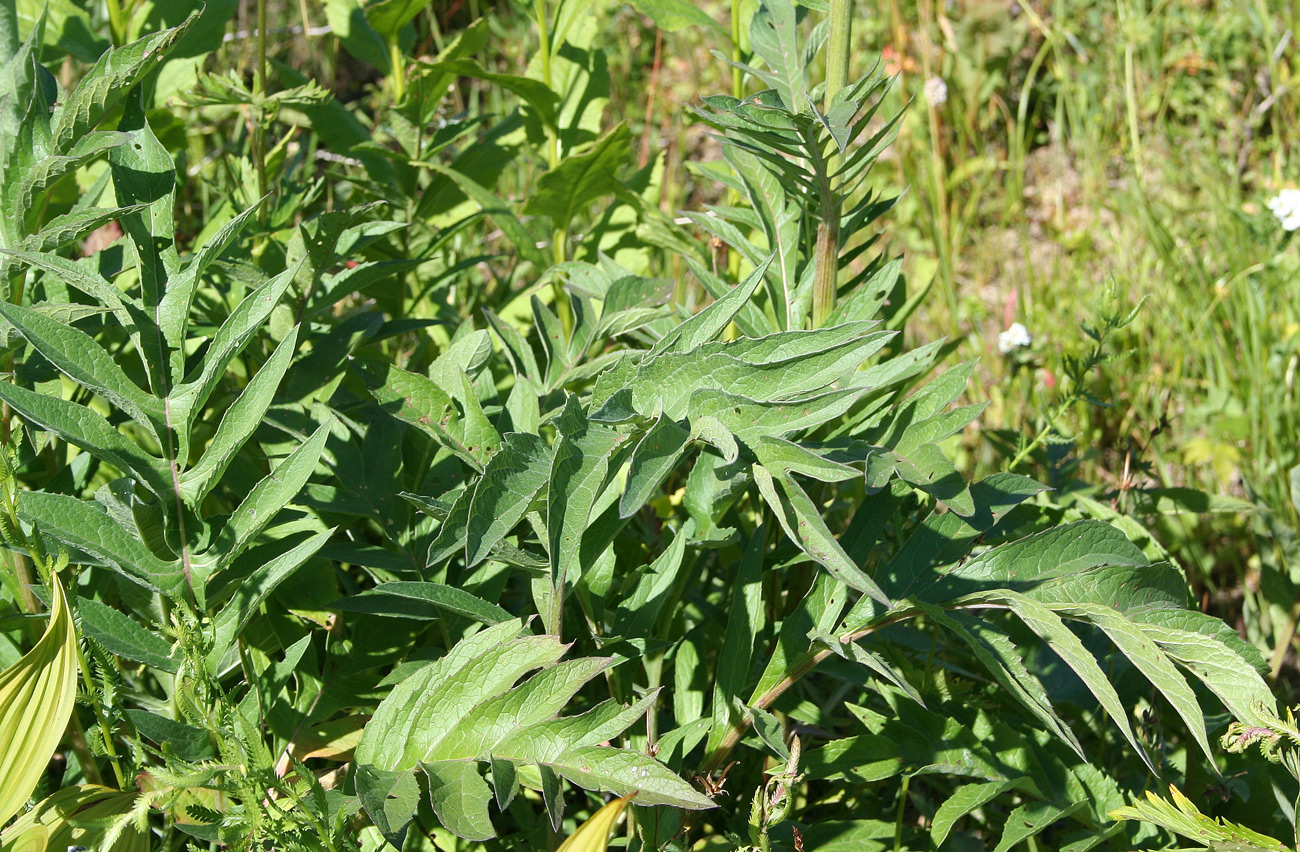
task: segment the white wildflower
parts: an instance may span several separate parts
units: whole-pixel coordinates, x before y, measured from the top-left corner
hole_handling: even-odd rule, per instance
[[[1268,208],[1272,211],[1286,231],[1294,231],[1300,228],[1300,189],[1283,189],[1274,197],[1267,202]]]
[[[930,77],[924,84],[924,95],[931,106],[936,107],[943,105],[947,101],[948,95],[948,88],[944,80],[939,77]]]
[[[1025,326],[1019,322],[1015,322],[1005,331],[999,334],[998,341],[998,347],[1001,353],[1008,354],[1018,348],[1031,346],[1032,338]]]

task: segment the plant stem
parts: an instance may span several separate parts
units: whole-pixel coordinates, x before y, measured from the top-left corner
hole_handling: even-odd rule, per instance
[[[833,177],[842,159],[835,153],[829,158],[826,174],[822,219],[817,228],[816,269],[813,292],[812,327],[818,328],[824,325],[834,308],[838,285],[841,200],[833,185]],[[832,0],[831,5],[825,95],[823,111],[828,113],[835,97],[847,84],[852,38],[853,0]]]
[[[89,694],[91,698],[92,709],[104,743],[105,749],[109,758],[119,790],[127,790],[126,781],[119,757],[113,742],[113,734],[106,721],[104,712],[101,704],[99,691],[93,688],[93,679],[83,651],[79,642],[76,647],[78,663]]]
[[[126,27],[127,19],[123,12],[120,0],[105,0],[109,19],[110,36],[114,46],[121,46],[126,42],[127,36]]]
[[[534,14],[539,34],[539,56],[543,81],[547,88],[554,92],[553,76],[551,64],[552,45],[550,39],[549,18],[545,0],[534,0]],[[571,336],[573,321],[566,292],[560,279],[553,276],[551,283],[555,310],[561,321],[566,340]],[[567,258],[568,222],[554,222],[552,234],[552,250],[553,262],[558,265],[565,262]],[[548,170],[554,170],[560,163],[560,144],[558,128],[548,127],[546,151]]]
[[[388,45],[390,64],[391,66],[390,79],[394,104],[400,103],[404,98],[406,85],[405,74],[405,65],[400,46],[399,36],[395,34],[390,37]]]
[[[256,59],[254,79],[255,103],[251,111],[252,123],[252,152],[257,179],[259,199],[264,199],[268,191],[268,183],[266,167],[265,117],[263,103],[267,89],[267,23],[266,0],[257,0],[257,16]],[[258,221],[260,226],[265,227],[268,221],[268,204],[260,203],[258,209]]]

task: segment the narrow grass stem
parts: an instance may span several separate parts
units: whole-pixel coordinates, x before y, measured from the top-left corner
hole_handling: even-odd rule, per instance
[[[405,62],[402,53],[398,34],[393,34],[388,41],[390,68],[390,82],[394,104],[401,103],[405,96],[406,85],[405,72]]]
[[[554,92],[552,64],[552,50],[548,11],[544,0],[534,0],[534,15],[539,35],[539,58],[543,81],[547,88]],[[572,333],[573,319],[562,281],[554,276],[551,283],[555,310],[559,317],[567,340]],[[552,234],[552,252],[553,262],[558,265],[567,261],[568,222],[554,222]],[[547,127],[546,132],[546,145],[545,150],[548,168],[553,170],[560,164],[561,154],[558,128]]]

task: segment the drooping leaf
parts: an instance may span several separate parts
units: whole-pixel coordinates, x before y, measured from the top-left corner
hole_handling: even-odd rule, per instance
[[[59,743],[73,710],[77,679],[77,642],[72,613],[58,576],[52,574],[50,619],[44,634],[34,647],[17,662],[0,673],[0,823],[7,822],[32,795]]]

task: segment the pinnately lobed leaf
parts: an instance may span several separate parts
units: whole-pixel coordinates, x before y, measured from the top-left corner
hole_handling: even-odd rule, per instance
[[[31,796],[59,742],[73,710],[77,678],[77,642],[71,610],[57,575],[52,575],[51,617],[46,631],[33,649],[0,674],[0,823],[7,822]]]

